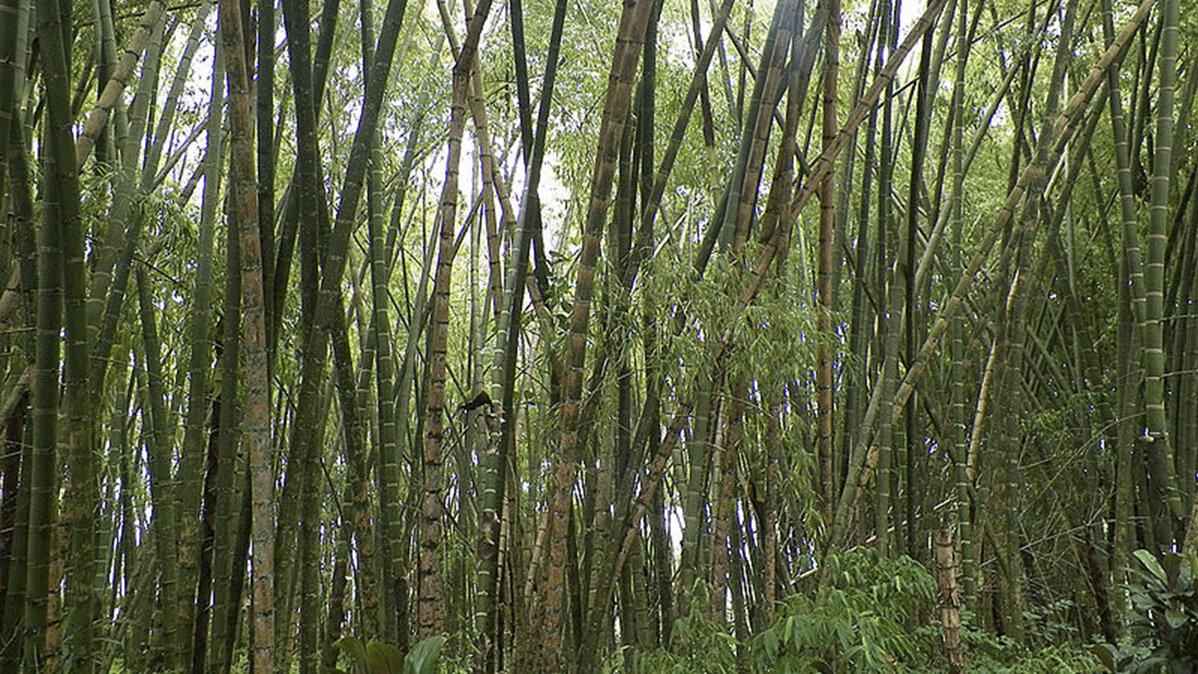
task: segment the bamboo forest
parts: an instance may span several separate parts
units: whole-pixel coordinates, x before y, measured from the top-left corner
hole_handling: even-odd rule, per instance
[[[842,673],[1195,673],[1198,654],[1198,1],[1178,0],[0,0],[0,672],[17,674]]]

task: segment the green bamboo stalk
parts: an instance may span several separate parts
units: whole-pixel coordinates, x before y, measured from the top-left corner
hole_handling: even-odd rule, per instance
[[[60,335],[62,328],[62,242],[57,200],[52,189],[43,203],[43,220],[38,230],[36,341],[32,412],[33,429],[29,477],[30,499],[23,661],[30,671],[37,671],[46,656],[47,607],[50,573],[50,546],[51,532],[56,518],[54,488],[57,473],[55,456],[58,438]],[[46,157],[44,169],[49,173],[58,170],[52,157]],[[53,14],[40,6],[41,13]]]
[[[146,375],[149,413],[148,424],[147,468],[149,472],[153,513],[151,524],[155,553],[160,576],[160,592],[162,596],[163,644],[167,669],[171,671],[183,671],[185,666],[182,645],[190,633],[180,622],[178,551],[175,488],[171,467],[172,460],[169,439],[173,434],[168,426],[166,407],[166,388],[163,379],[161,349],[154,314],[154,306],[151,295],[152,291],[143,266],[139,265],[136,270],[140,322],[142,327],[143,365]],[[178,636],[181,630],[186,637]]]
[[[67,646],[72,654],[72,665],[85,673],[91,671],[93,630],[91,619],[95,610],[93,534],[97,492],[91,440],[92,420],[88,386],[88,350],[86,316],[83,311],[86,291],[86,270],[84,256],[84,235],[80,214],[77,164],[73,159],[72,113],[69,100],[70,78],[68,33],[58,8],[47,3],[39,3],[38,33],[42,47],[47,104],[46,135],[53,162],[47,174],[56,203],[52,209],[58,222],[56,235],[60,237],[64,340],[64,390],[62,406],[66,422],[66,441],[70,459],[65,521],[70,525],[70,573],[68,577],[66,601],[72,620],[67,636]]]
[[[5,0],[0,5],[0,143],[7,149],[10,129],[17,115],[16,103],[20,98],[19,93],[23,84],[24,40],[17,40],[22,30],[27,31],[28,12],[27,5],[20,0]],[[6,181],[8,161],[0,162],[0,196],[8,193]]]
[[[1177,64],[1179,6],[1177,0],[1164,0],[1162,7],[1162,31],[1159,58],[1159,77],[1156,128],[1150,187],[1150,212],[1147,259],[1144,266],[1145,282],[1145,324],[1142,344],[1144,364],[1144,401],[1146,412],[1146,435],[1144,439],[1151,464],[1149,470],[1154,489],[1166,497],[1171,515],[1179,520],[1185,516],[1173,474],[1173,455],[1169,440],[1167,416],[1165,406],[1165,368],[1163,331],[1164,307],[1164,272],[1169,212],[1169,194],[1173,164],[1174,110]],[[1198,522],[1191,516],[1185,537],[1185,550],[1191,552],[1198,550]],[[1157,545],[1169,543],[1159,540]]]
[[[514,401],[520,325],[529,254],[535,225],[539,218],[539,206],[536,198],[548,131],[550,104],[556,78],[559,53],[567,5],[565,0],[559,0],[555,5],[541,99],[528,160],[525,192],[511,245],[502,305],[497,324],[491,386],[491,416],[498,415],[499,437],[492,437],[484,465],[483,502],[480,514],[479,568],[476,623],[484,641],[483,662],[486,668],[494,650],[488,642],[492,631],[494,607],[499,604],[498,584],[502,573],[514,574],[500,565],[504,537],[503,518],[498,514],[507,500],[508,454],[514,443],[515,417]],[[522,41],[516,35],[519,17],[513,6],[514,19],[513,32],[514,49],[522,51]]]
[[[191,65],[202,37],[207,26],[207,17],[216,4],[211,0],[206,0],[197,10],[192,22],[190,32],[177,62],[173,79],[161,110],[143,162],[142,179],[143,189],[152,182],[158,172],[163,152],[169,144],[170,136],[174,129],[177,110],[185,86],[191,78]]]
[[[201,468],[205,454],[206,418],[210,410],[208,377],[213,361],[210,335],[211,325],[212,268],[216,207],[219,191],[221,106],[223,102],[223,87],[217,74],[213,79],[213,88],[208,107],[209,119],[206,123],[208,146],[204,167],[205,181],[197,243],[196,266],[192,310],[189,325],[188,394],[179,472],[178,513],[181,524],[180,540],[181,608],[183,625],[193,625],[193,590],[199,551],[199,529],[197,525],[202,487]],[[209,3],[203,7],[199,15],[204,18],[213,6]],[[187,74],[181,63],[175,82]],[[167,132],[160,122],[158,136],[163,137]],[[190,638],[192,630],[185,630],[181,638]],[[203,20],[197,20],[197,25],[202,28]]]
[[[825,522],[830,522],[833,514],[832,506],[835,483],[833,473],[833,340],[831,314],[833,310],[833,244],[835,237],[836,213],[836,183],[833,169],[825,174],[820,190],[820,218],[818,242],[817,301],[820,309],[817,315],[816,375],[817,411],[817,452],[820,479],[821,512]],[[828,0],[829,18],[825,26],[824,71],[824,88],[821,117],[822,147],[829,148],[838,130],[837,113],[840,27],[840,0]]]
[[[282,4],[295,103],[296,165],[293,184],[298,193],[294,200],[294,216],[299,222],[300,270],[300,305],[299,328],[304,354],[304,377],[301,381],[301,405],[298,410],[289,457],[295,468],[287,471],[279,499],[280,503],[276,526],[274,596],[279,618],[275,621],[276,667],[287,669],[294,632],[292,625],[295,602],[291,589],[296,571],[303,568],[302,546],[307,542],[306,531],[317,524],[303,520],[304,505],[316,495],[303,492],[310,472],[318,472],[315,457],[319,444],[316,439],[317,413],[314,408],[319,396],[318,382],[309,379],[308,360],[317,359],[322,371],[327,357],[327,338],[314,331],[320,287],[321,240],[328,217],[322,194],[322,170],[317,136],[315,96],[310,48],[309,3],[288,1]],[[314,645],[306,644],[312,634],[301,635],[296,645],[311,657],[301,659],[301,668],[311,664]],[[315,625],[315,618],[302,611],[301,629],[308,633]]]
[[[721,40],[712,37],[708,40],[699,56],[686,94],[680,106],[680,112],[671,131],[670,138],[654,179],[652,191],[645,195],[641,216],[641,225],[637,240],[636,250],[646,250],[646,233],[652,231],[651,224],[659,211],[667,182],[685,137],[685,133],[693,109],[706,80],[706,72]],[[713,20],[711,36],[719,36],[723,31],[735,0],[724,0]]]
[[[29,559],[31,470],[35,454],[30,441],[33,424],[29,411],[31,400],[31,394],[20,403],[20,412],[15,412],[9,423],[16,424],[16,414],[20,413],[24,430],[17,447],[6,446],[6,453],[17,453],[18,469],[14,492],[7,483],[4,488],[6,503],[16,511],[11,523],[11,534],[5,538],[7,548],[3,610],[0,621],[0,669],[17,670],[21,664],[23,615],[25,608]],[[29,183],[27,156],[21,138],[20,123],[10,127],[11,142],[6,145],[6,164],[11,169],[12,224],[15,247],[14,263],[22,288],[37,288],[37,258],[34,241],[35,234],[33,206]],[[36,346],[32,344],[37,318],[33,310],[34,297],[26,295],[22,300],[26,324],[34,324],[29,336],[21,341],[24,352],[36,358]],[[27,381],[27,389],[31,390],[34,371],[32,366],[23,376]]]
[[[300,387],[292,445],[293,456],[302,457],[309,456],[305,444],[315,441],[318,421],[324,367],[328,349],[328,330],[332,330],[337,318],[341,284],[344,276],[350,233],[356,219],[370,152],[370,139],[377,126],[399,31],[406,6],[406,0],[390,0],[383,21],[362,112],[350,151],[333,228],[324,238],[324,254],[319,292],[317,296],[312,329],[306,341],[307,347],[301,368]],[[292,559],[289,552],[279,557],[279,582],[289,577]],[[293,487],[285,486],[281,504],[295,503],[298,479]],[[295,526],[295,517],[285,520],[280,512],[280,531],[285,526]],[[284,267],[280,265],[275,270],[276,275],[281,274]],[[291,544],[284,535],[279,541]]]
[[[887,82],[894,77],[903,60],[920,36],[930,28],[947,0],[935,0],[913,26],[910,32],[866,93],[846,118],[837,135],[836,142],[813,163],[806,182],[791,202],[791,217],[798,213],[810,198],[838,153],[844,149],[856,128],[865,118],[878,99]],[[616,563],[614,576],[618,577],[636,534],[640,521],[648,510],[660,483],[662,474],[677,442],[677,438],[695,403],[695,395],[691,393],[681,399],[665,437],[640,480],[642,485],[629,514]],[[762,287],[766,274],[789,235],[789,227],[779,227],[760,252],[751,271],[751,278],[737,302],[742,311],[756,296]],[[721,369],[732,328],[731,324],[722,331],[713,360]]]
[[[376,443],[380,503],[390,503],[396,500],[398,443],[394,410],[392,344],[388,314],[388,256],[383,234],[382,171],[383,157],[376,133],[367,188],[368,259],[372,301],[369,340],[374,339],[362,352],[361,371],[371,368],[366,359],[373,355],[376,378],[376,398],[378,406],[378,433]],[[351,426],[345,423],[348,491],[353,504],[352,527],[358,560],[356,577],[362,605],[361,638],[365,640],[380,636],[394,643],[396,619],[391,593],[394,558],[392,545],[384,545],[384,554],[376,557],[367,478],[366,447],[360,444],[355,448],[350,441]],[[364,0],[361,4],[362,50],[363,67],[367,70],[372,59],[375,37],[372,1]],[[387,541],[391,540],[391,524],[396,518],[384,513],[382,525]],[[380,569],[383,585],[380,594],[376,574]],[[410,154],[414,148],[410,145],[405,153]],[[359,379],[359,399],[363,388]],[[402,208],[398,202],[393,208]]]
[[[91,393],[93,400],[99,401],[112,347],[115,342],[124,303],[130,270],[139,242],[142,219],[133,216],[138,189],[137,166],[149,121],[149,112],[156,97],[158,73],[162,59],[164,24],[158,21],[152,30],[127,129],[121,130],[121,114],[116,115],[118,140],[123,136],[119,166],[107,219],[103,221],[107,228],[89,263],[91,272],[86,310],[89,329],[95,333],[91,354]]]
[[[746,119],[746,127],[742,133],[737,163],[734,167],[730,184],[731,190],[720,231],[721,242],[732,244],[732,250],[741,250],[748,236],[762,173],[762,169],[776,105],[783,91],[783,68],[792,40],[792,30],[796,30],[797,1],[789,0],[777,4],[764,47],[752,95],[748,104],[752,126]]]
[[[879,429],[876,443],[878,460],[875,526],[876,545],[883,555],[889,555],[898,547],[891,540],[892,529],[898,529],[894,512],[902,480],[894,478],[896,473],[901,476],[905,461],[899,460],[902,446],[896,448],[894,441],[897,433],[885,402],[895,387],[899,349],[899,335],[906,317],[904,313],[905,297],[909,292],[904,272],[907,232],[896,227],[892,194],[897,153],[894,125],[894,85],[892,80],[887,86],[887,96],[882,105],[882,120],[877,192],[878,232],[875,243],[876,248],[875,293],[884,300],[886,309],[877,315],[877,344],[882,362],[876,387],[881,391],[883,419]],[[902,13],[896,2],[885,0],[878,5],[881,16],[877,48],[880,54],[893,54],[898,33],[897,18]],[[899,237],[892,247],[886,242],[898,231]]]
[[[32,411],[32,393],[24,440],[26,449],[22,452],[19,477],[18,512],[14,526],[2,625],[0,655],[0,668],[17,670],[22,663],[23,632],[31,557],[30,539],[33,534],[30,517],[32,466],[38,457],[33,440],[33,430],[36,426]],[[40,287],[39,277],[41,264],[36,240],[44,228],[36,225],[28,162],[29,157],[23,139],[23,125],[19,119],[9,127],[9,137],[5,139],[5,165],[9,168],[11,183],[9,194],[15,270],[19,276],[19,288],[35,290]],[[23,323],[28,326],[27,335],[19,341],[20,347],[32,362],[30,373],[30,390],[36,386],[33,382],[38,373],[38,332],[42,313],[38,311],[41,295],[36,293],[22,293]],[[26,33],[29,9],[26,5],[24,9]]]

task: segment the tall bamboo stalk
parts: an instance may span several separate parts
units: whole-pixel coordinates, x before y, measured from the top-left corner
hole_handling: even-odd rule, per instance
[[[544,587],[542,632],[546,641],[541,666],[548,670],[555,669],[560,654],[558,649],[565,581],[567,543],[576,467],[580,451],[580,419],[582,390],[591,302],[602,234],[613,185],[619,146],[631,102],[632,85],[653,3],[649,0],[625,3],[620,20],[601,120],[595,167],[592,179],[571,316],[568,354],[559,424],[560,439],[550,507],[549,558],[548,578]]]
[[[240,6],[231,0],[221,0],[219,14],[229,94],[228,111],[231,132],[230,187],[234,215],[238,224],[242,307],[241,356],[244,370],[246,395],[243,435],[248,448],[250,470],[253,553],[252,574],[253,610],[251,634],[253,667],[257,672],[272,672],[274,667],[274,528],[273,505],[275,480],[270,442],[270,413],[261,251],[259,234],[252,123],[250,111],[248,73],[244,44]]]
[[[833,243],[835,238],[836,208],[836,184],[834,170],[828,170],[820,187],[820,217],[817,259],[817,292],[820,311],[817,315],[816,389],[818,410],[817,417],[817,452],[820,476],[821,511],[825,522],[830,522],[833,514],[832,506],[835,483],[833,473],[833,351],[831,323],[831,313],[833,309]],[[841,20],[839,0],[829,0],[828,19],[825,29],[823,92],[821,127],[823,146],[826,151],[834,140],[838,129],[837,114],[840,27]]]
[[[438,255],[434,280],[432,318],[429,327],[426,347],[429,361],[429,382],[425,405],[425,440],[423,458],[424,475],[420,526],[418,637],[424,639],[437,633],[442,629],[443,610],[436,549],[440,546],[442,506],[441,493],[447,341],[448,337],[450,283],[454,258],[459,166],[462,138],[466,120],[466,101],[474,57],[491,4],[490,0],[482,0],[470,18],[467,35],[453,69],[453,87],[447,164],[439,214],[440,228]]]

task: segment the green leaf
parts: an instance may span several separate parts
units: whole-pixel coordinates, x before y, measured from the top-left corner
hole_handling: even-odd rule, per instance
[[[1117,653],[1114,646],[1110,644],[1105,643],[1094,645],[1091,650],[1110,672],[1117,672],[1116,657]]]
[[[877,664],[868,634],[863,632],[861,635],[861,651],[867,664],[869,665],[871,669],[876,668]]]
[[[1194,562],[1197,558],[1192,558],[1189,560],[1183,560],[1179,562],[1179,566],[1177,578],[1175,584],[1176,591],[1187,595],[1192,593],[1194,589],[1194,579],[1193,566]]]
[[[360,640],[351,636],[347,636],[340,639],[334,643],[334,647],[339,649],[349,657],[358,668],[365,667],[367,662],[366,653],[366,649]]]
[[[439,653],[446,640],[445,636],[434,636],[426,639],[417,644],[403,660],[403,674],[431,674],[435,671]]]
[[[1131,601],[1134,607],[1141,611],[1145,611],[1154,607],[1158,604],[1148,593],[1139,592],[1131,595]]]
[[[1132,553],[1147,570],[1154,576],[1163,583],[1167,581],[1167,575],[1157,559],[1148,551],[1144,549],[1139,549]]]
[[[1165,616],[1167,623],[1171,629],[1176,630],[1186,623],[1186,618],[1185,613],[1172,608],[1166,610]]]
[[[372,641],[366,645],[366,656],[369,674],[402,674],[404,658],[402,652],[394,646]]]
[[[777,636],[773,630],[768,630],[763,633],[763,643],[767,653],[771,659],[776,658],[778,652],[779,644]]]

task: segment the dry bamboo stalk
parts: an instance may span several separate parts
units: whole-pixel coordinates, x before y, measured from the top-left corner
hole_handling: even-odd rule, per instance
[[[954,554],[950,532],[944,530],[937,532],[935,551],[938,569],[939,603],[941,622],[944,633],[944,645],[949,664],[951,674],[959,674],[964,671],[964,660],[960,637],[959,593],[956,582]]]
[[[126,87],[136,65],[147,45],[156,25],[164,15],[165,7],[161,0],[152,0],[143,15],[138,29],[129,42],[121,59],[89,115],[82,131],[76,140],[76,165],[81,167],[90,155],[120,96]]]

